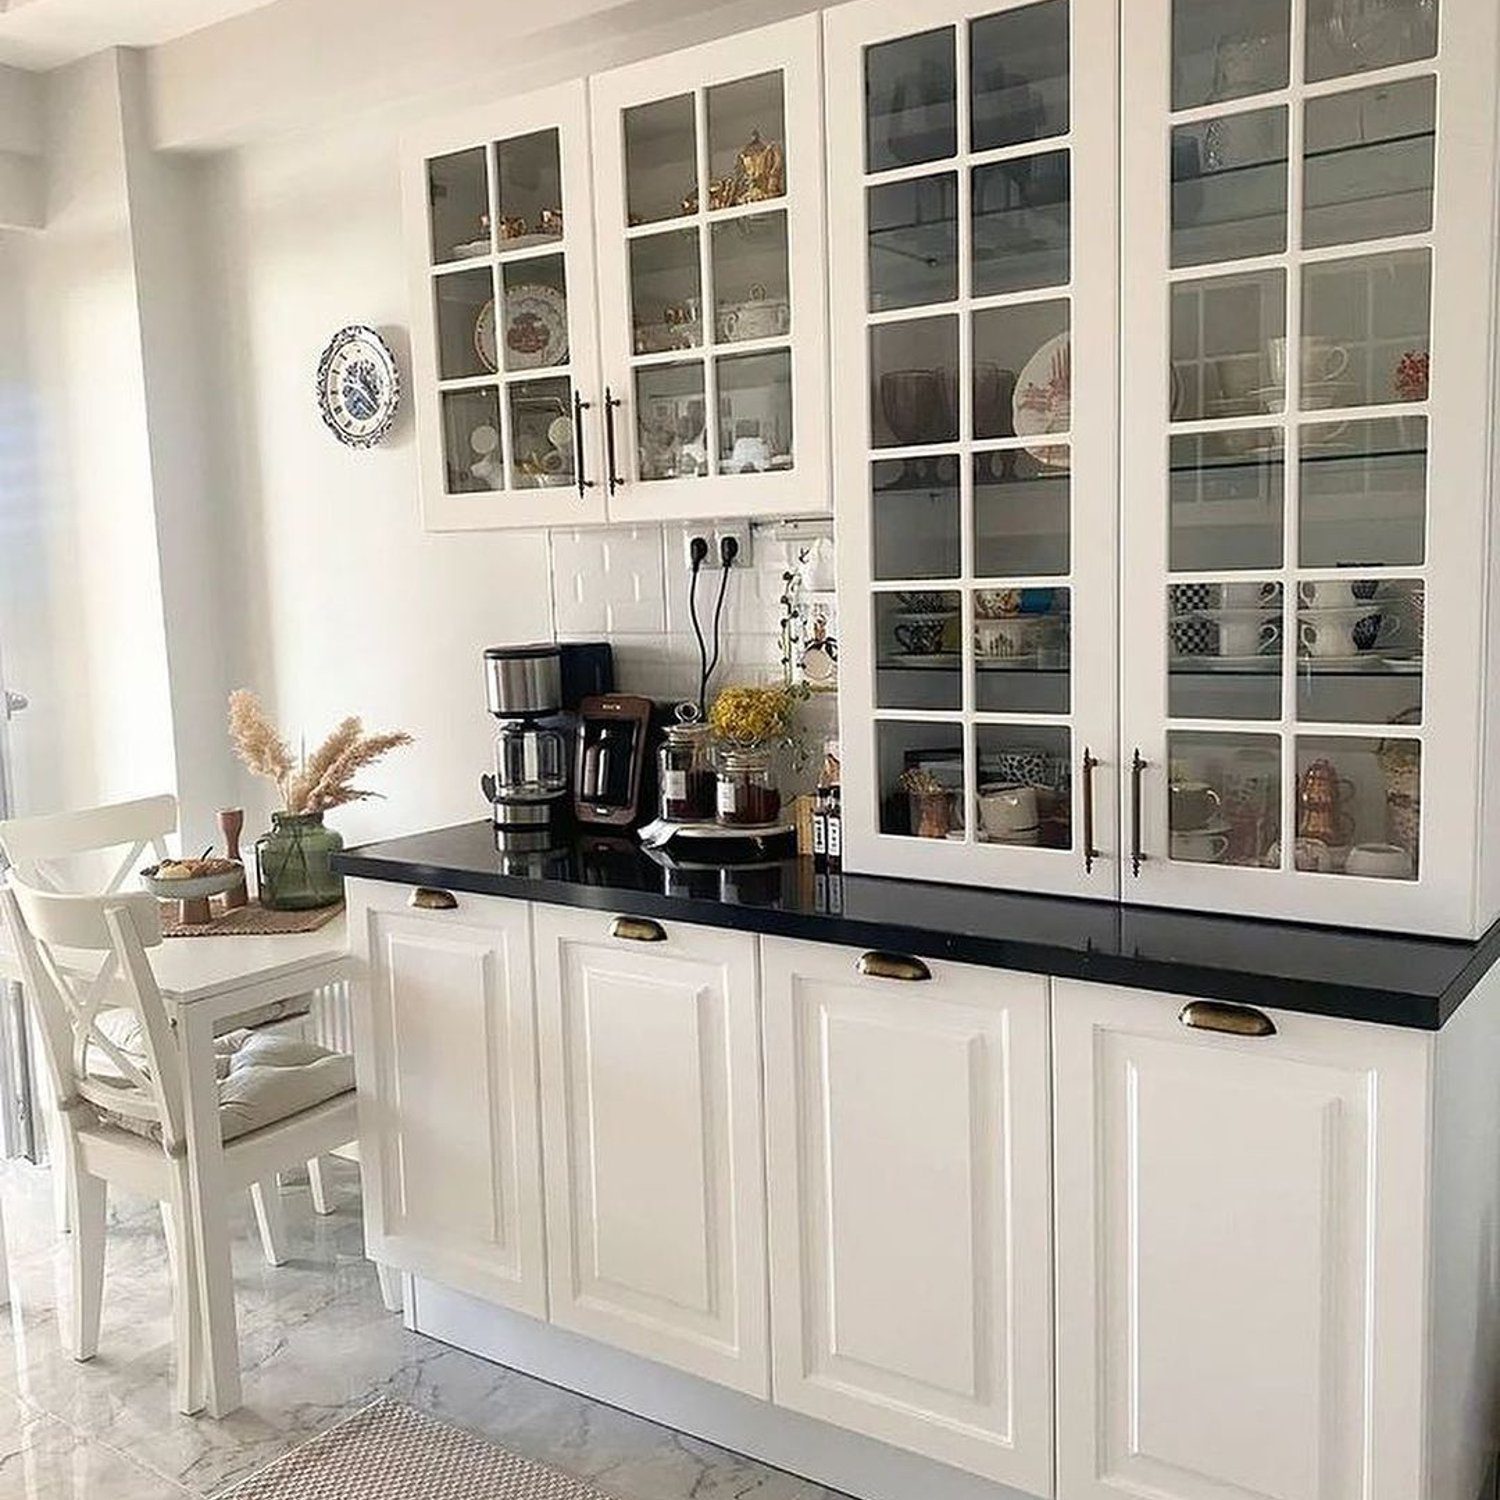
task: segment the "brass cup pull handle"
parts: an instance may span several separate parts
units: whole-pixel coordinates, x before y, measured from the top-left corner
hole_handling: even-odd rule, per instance
[[[921,959],[910,956],[877,951],[863,953],[855,967],[862,976],[911,982],[930,980],[932,976],[929,968]]]
[[[1278,1030],[1271,1018],[1257,1008],[1236,1004],[1199,1000],[1184,1005],[1177,1019],[1187,1028],[1245,1037],[1263,1037],[1275,1035]]]
[[[450,892],[438,888],[426,887],[418,887],[413,889],[408,899],[408,904],[411,908],[436,911],[457,909],[458,898]]]
[[[667,933],[661,924],[652,919],[618,916],[613,919],[610,930],[612,938],[641,942],[662,942],[667,940]]]

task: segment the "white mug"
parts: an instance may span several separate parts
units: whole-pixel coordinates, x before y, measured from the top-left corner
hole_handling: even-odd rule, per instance
[[[731,455],[724,463],[725,470],[734,473],[744,472],[748,470],[763,471],[769,467],[771,457],[769,445],[762,436],[742,436],[735,438]]]
[[[1220,657],[1245,657],[1261,654],[1281,639],[1281,621],[1266,619],[1258,612],[1236,613],[1221,615],[1218,626],[1218,648]]]
[[[1344,866],[1345,874],[1381,878],[1409,878],[1412,874],[1412,861],[1410,853],[1399,845],[1380,843],[1367,843],[1353,846],[1348,855]]]
[[[980,787],[980,818],[984,831],[993,838],[1010,839],[1035,831],[1039,822],[1036,792],[1034,787],[1017,783],[991,783]]]
[[[1349,354],[1344,346],[1330,339],[1305,334],[1300,341],[1301,348],[1300,369],[1303,387],[1338,379],[1349,366]],[[1283,336],[1270,340],[1268,345],[1270,369],[1274,384],[1285,385],[1288,367],[1287,341]]]
[[[1310,608],[1353,608],[1368,611],[1378,592],[1378,580],[1304,580],[1297,586],[1300,605]]]
[[[1350,657],[1373,649],[1392,635],[1399,624],[1397,617],[1370,603],[1355,608],[1306,611],[1299,616],[1298,638],[1304,654],[1314,658],[1333,658]],[[1362,628],[1372,618],[1378,622],[1372,629]]]
[[[1216,863],[1222,861],[1229,848],[1229,837],[1221,832],[1204,829],[1198,830],[1174,832],[1171,836],[1171,855],[1173,859],[1195,862],[1207,862]]]

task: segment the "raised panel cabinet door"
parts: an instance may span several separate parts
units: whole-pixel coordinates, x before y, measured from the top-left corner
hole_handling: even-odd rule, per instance
[[[404,209],[412,294],[411,369],[417,427],[423,524],[436,531],[597,523],[605,519],[603,416],[598,350],[586,84],[581,79],[504,101],[415,131],[402,142]]]
[[[756,946],[754,936],[676,924],[630,923],[599,912],[535,908],[552,1322],[752,1394],[767,1396],[764,1193]]]
[[[1058,1305],[1058,1493],[1061,1500],[1105,1500],[1148,1495],[1164,1500],[1407,1500],[1426,1493],[1423,1470],[1426,1176],[1430,1039],[1426,1034],[1267,1010],[1274,1031],[1258,1037],[1195,1029],[1180,1019],[1182,1000],[1059,980],[1053,998]]]
[[[828,507],[828,446],[824,163],[818,18],[811,14],[597,75],[590,80],[601,330],[609,441],[608,506],[611,521],[811,512]]]
[[[771,1228],[773,1390],[776,1403],[1040,1496],[1052,1494],[1052,1332],[1046,979],[929,961],[925,981],[870,977],[858,972],[859,951],[766,937],[762,941]]]
[[[409,906],[409,888],[362,881],[351,895],[351,938],[367,962],[355,1015],[367,1248],[373,1258],[537,1316],[546,1316],[546,1297],[534,1014],[529,919],[525,903],[461,895],[451,910],[426,910]]]

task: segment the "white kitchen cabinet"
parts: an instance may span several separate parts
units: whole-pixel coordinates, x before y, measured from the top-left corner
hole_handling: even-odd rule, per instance
[[[773,1392],[779,1404],[1041,1496],[1052,1493],[1052,1332],[1046,979],[768,937],[762,940],[771,1230]]]
[[[507,101],[427,129],[404,142],[404,188],[412,310],[412,384],[417,423],[423,523],[430,530],[577,525],[606,519],[596,313],[586,85],[581,80]]]
[[[765,1221],[756,939],[751,935],[571,909],[537,907],[535,913],[551,1319],[559,1325],[761,1397],[768,1394]]]
[[[367,1254],[382,1264],[428,1276],[538,1317],[547,1315],[530,926],[524,903],[360,880],[350,884],[351,945],[366,966],[362,1001],[354,1007]]]
[[[1494,536],[1495,87],[1500,14],[1490,0],[1400,0],[1376,6],[1235,0],[1213,5],[1131,0],[1124,40],[1122,347],[1129,354],[1122,409],[1122,762],[1122,801],[1127,899],[1457,936],[1477,936],[1500,910],[1494,841],[1495,677],[1486,601],[1499,565]]]
[[[811,512],[828,508],[828,439],[823,160],[818,17],[809,15],[598,75],[590,80],[602,346],[607,408],[609,514],[615,520]]]
[[[957,0],[860,0],[825,12],[834,410],[845,865],[861,871],[1103,897],[1118,893],[1119,867],[1113,808],[1116,782],[1117,254],[1117,11],[1113,0],[1050,0],[976,5]]]
[[[1432,1500],[1470,1500],[1479,1490],[1428,1483],[1424,1435],[1430,1414],[1455,1399],[1442,1421],[1468,1422],[1427,1339],[1431,1035],[1276,1011],[1191,1007],[1165,996],[1055,980],[1053,1014],[1058,1327],[1058,1496],[1063,1500],[1152,1495],[1161,1500]],[[1192,1028],[1178,1017],[1210,1025],[1269,1022],[1275,1030],[1262,1036]],[[1469,1310],[1471,1272],[1466,1270],[1447,1290]]]

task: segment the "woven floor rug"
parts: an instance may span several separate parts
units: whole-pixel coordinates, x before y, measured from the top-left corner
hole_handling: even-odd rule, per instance
[[[520,1457],[471,1434],[432,1419],[398,1401],[380,1400],[291,1452],[231,1492],[227,1500],[609,1500],[601,1492],[558,1471]]]

